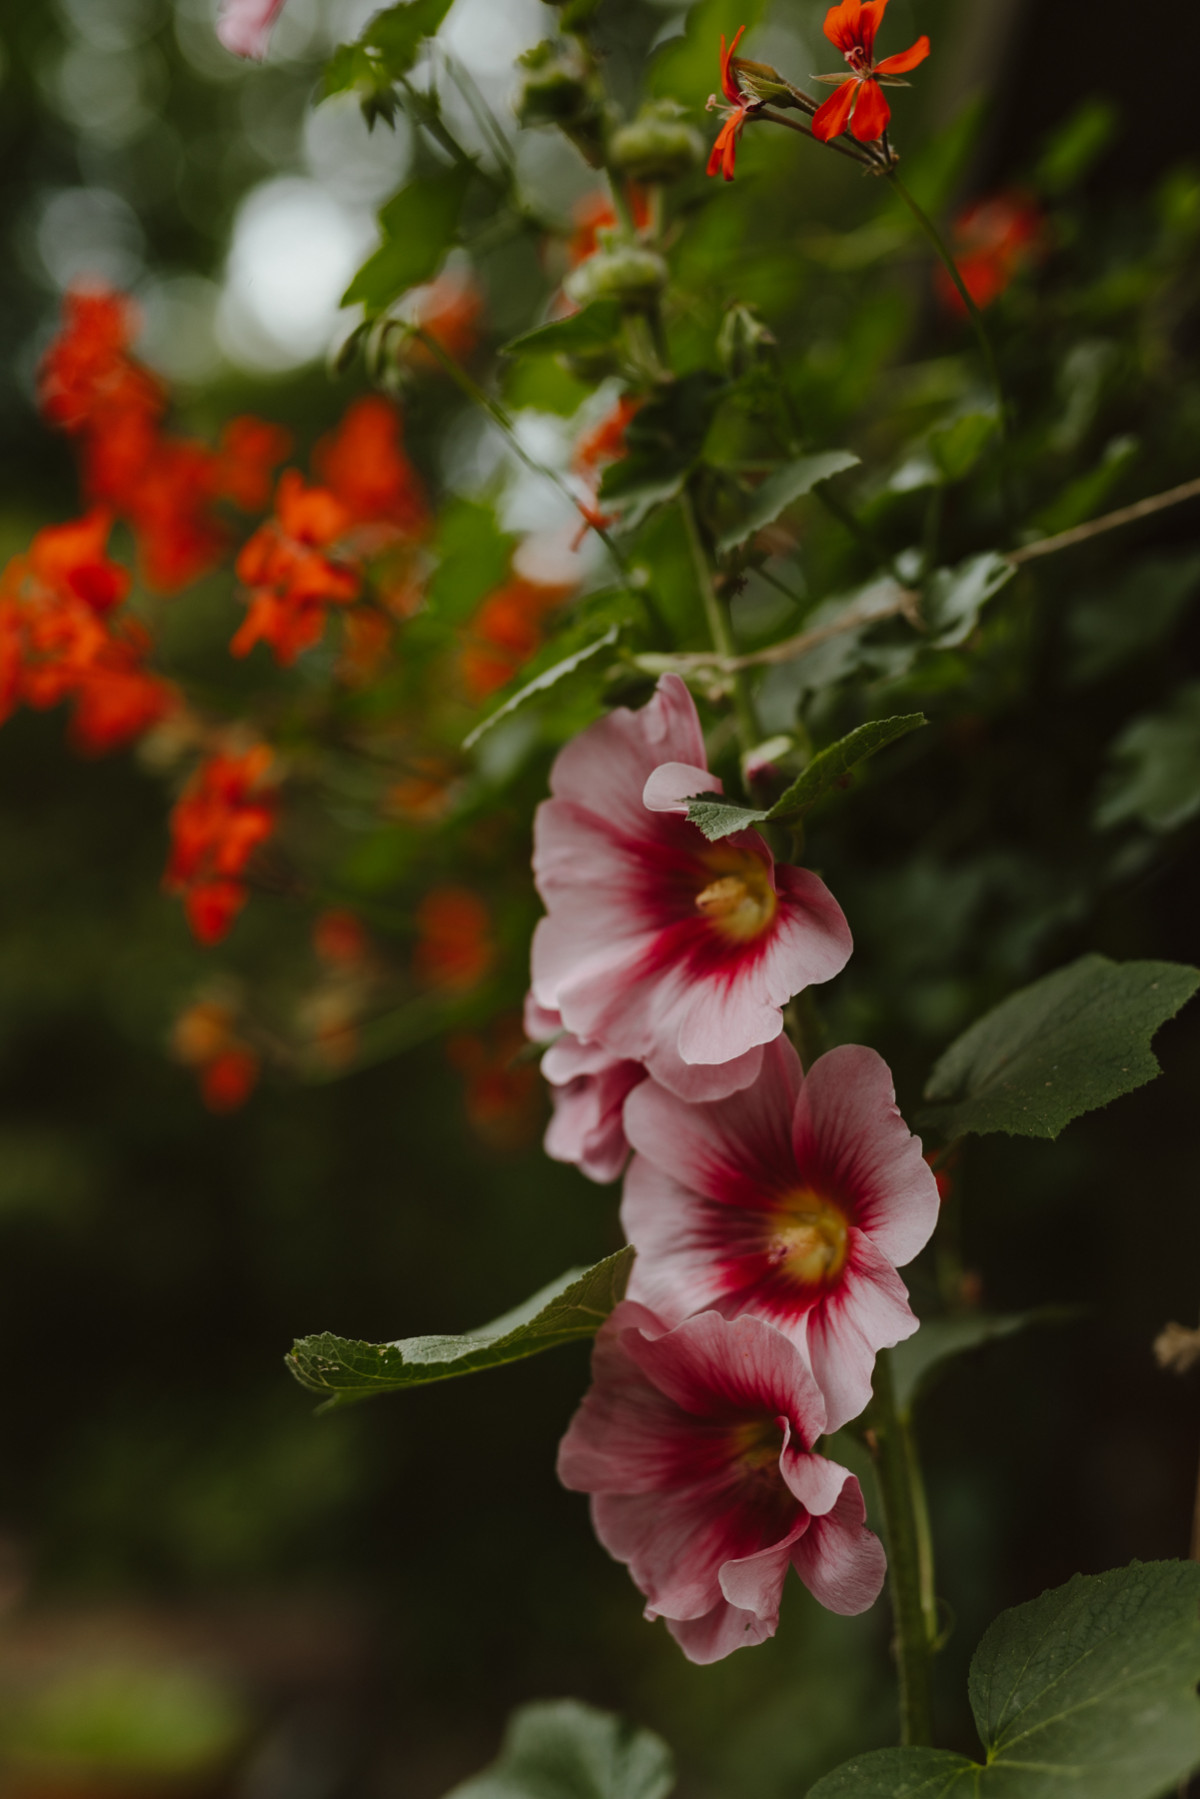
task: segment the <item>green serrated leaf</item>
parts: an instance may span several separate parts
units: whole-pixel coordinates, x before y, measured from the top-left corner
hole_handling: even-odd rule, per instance
[[[724,532],[717,543],[723,553],[746,543],[755,533],[776,520],[787,507],[810,492],[822,481],[859,464],[861,458],[848,451],[830,450],[801,458],[785,465],[773,473],[755,490],[746,513],[738,523]]]
[[[1158,1028],[1177,1013],[1200,985],[1200,971],[1183,965],[1150,961],[1117,964],[1100,955],[1088,955],[1011,996],[964,1033],[937,1062],[925,1090],[926,1101],[938,1102],[922,1116],[952,1139],[967,1133],[1000,1132],[1053,1139],[1073,1119],[1147,1083],[1161,1071],[1149,1045]]]
[[[699,828],[710,841],[717,841],[735,832],[767,822],[793,822],[802,817],[835,786],[844,783],[852,770],[881,749],[927,723],[922,713],[866,723],[815,756],[800,776],[770,809],[747,808],[728,802],[716,794],[698,796],[688,801],[688,820]]]
[[[390,78],[396,79],[409,72],[415,62],[423,39],[436,33],[449,10],[451,0],[402,0],[378,13],[369,21],[360,41],[379,53]]]
[[[332,1395],[323,1410],[384,1393],[449,1379],[520,1360],[567,1342],[592,1336],[623,1296],[633,1260],[633,1249],[627,1248],[586,1270],[571,1270],[518,1307],[477,1330],[457,1336],[423,1336],[382,1344],[371,1344],[322,1333],[297,1340],[287,1360],[289,1368],[300,1383],[316,1393]]]
[[[953,648],[964,642],[976,627],[982,608],[1014,578],[1016,570],[1004,557],[993,551],[970,558],[957,567],[938,569],[929,582],[922,608],[932,647]]]
[[[856,1758],[815,1784],[808,1799],[1061,1799],[1157,1799],[1200,1767],[1200,1567],[1191,1563],[1169,1562],[1132,1566],[1096,1576],[1079,1576],[1035,1600],[1005,1613],[988,1629],[971,1664],[969,1691],[976,1724],[986,1753],[986,1766],[943,1751],[910,1748],[878,1751]]]
[[[456,1787],[446,1799],[665,1799],[675,1785],[673,1758],[667,1745],[652,1733],[573,1699],[525,1706],[511,1718],[499,1758],[489,1770]]]
[[[907,1413],[935,1376],[957,1357],[1037,1325],[1065,1322],[1078,1316],[1076,1311],[1063,1307],[1047,1307],[1023,1313],[1002,1315],[976,1314],[955,1318],[924,1321],[915,1335],[895,1347],[891,1355],[897,1403],[901,1411]]]
[[[1135,819],[1158,833],[1169,833],[1200,813],[1200,682],[1192,682],[1177,690],[1162,709],[1136,718],[1118,735],[1109,752],[1111,766],[1096,807],[1095,822],[1101,830]]]
[[[513,339],[503,346],[503,354],[535,354],[568,353],[603,348],[612,343],[620,333],[623,317],[620,305],[616,301],[600,300],[592,303],[567,318],[557,319]]]
[[[463,750],[471,750],[491,728],[532,700],[567,678],[605,649],[617,645],[621,629],[615,624],[581,648],[553,663],[524,684],[521,688],[474,728],[463,741]]]
[[[378,217],[384,241],[357,273],[342,299],[342,305],[361,303],[369,315],[377,314],[410,288],[432,278],[455,239],[463,200],[473,174],[470,169],[456,168],[440,175],[422,178],[407,185],[385,205]]]
[[[433,550],[438,562],[427,592],[426,605],[429,617],[455,626],[464,622],[487,594],[500,586],[508,577],[512,555],[518,539],[502,530],[491,505],[459,496],[441,508]]]

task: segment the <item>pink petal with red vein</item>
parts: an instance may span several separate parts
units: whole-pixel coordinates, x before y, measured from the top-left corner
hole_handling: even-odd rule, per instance
[[[840,1281],[803,1315],[808,1355],[828,1408],[830,1430],[836,1430],[860,1414],[870,1400],[875,1359],[879,1349],[892,1347],[915,1333],[920,1323],[909,1308],[907,1290],[890,1262],[862,1231],[851,1229],[849,1253]]]
[[[651,812],[673,813],[686,818],[688,800],[702,793],[724,794],[722,780],[704,768],[671,761],[655,769],[646,782],[643,792],[643,805]]]
[[[558,800],[571,800],[601,814],[622,827],[639,832],[646,822],[641,797],[646,780],[657,767],[672,760],[704,767],[706,752],[694,701],[680,677],[670,674],[662,676],[652,699],[639,711],[617,708],[566,745],[557,755],[550,777],[551,794]]]
[[[880,1594],[886,1575],[886,1557],[880,1540],[864,1526],[865,1508],[858,1480],[852,1476],[847,1479],[838,1502],[828,1515],[812,1518],[808,1529],[791,1547],[791,1562],[800,1578],[822,1605],[838,1615],[857,1615],[869,1609]]]

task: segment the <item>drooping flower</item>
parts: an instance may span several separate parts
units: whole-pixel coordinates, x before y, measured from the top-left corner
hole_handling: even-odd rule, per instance
[[[762,1064],[762,1046],[781,1034],[783,1005],[797,992],[840,972],[853,945],[845,917],[824,884],[810,871],[776,864],[762,835],[748,830],[711,845],[686,818],[686,797],[720,787],[705,766],[705,748],[695,705],[680,677],[667,674],[641,712],[618,707],[562,749],[550,774],[551,798],[539,807],[535,822],[534,874],[548,914],[537,927],[533,941],[532,986],[538,1005],[559,1013],[568,1032],[618,1058],[644,1063],[654,1078],[685,1099],[719,1098],[750,1084]]]
[[[224,47],[236,55],[261,60],[266,54],[272,28],[287,0],[221,0],[217,23],[217,36]]]
[[[634,1087],[647,1078],[641,1063],[614,1058],[596,1044],[586,1044],[564,1031],[559,1014],[540,1008],[531,993],[525,1005],[525,1031],[531,1042],[548,1044],[541,1061],[541,1072],[550,1085],[554,1114],[544,1138],[545,1153],[552,1159],[576,1165],[590,1179],[603,1185],[618,1179],[628,1160],[630,1151],[623,1124],[624,1102]]]
[[[670,1329],[643,1306],[625,1300],[598,1333],[593,1359],[593,1384],[561,1444],[557,1471],[565,1486],[592,1494],[592,1518],[599,1539],[614,1558],[625,1563],[647,1602],[646,1617],[662,1617],[689,1660],[706,1664],[774,1635],[789,1565],[822,1605],[845,1616],[866,1611],[880,1593],[886,1566],[882,1545],[865,1526],[865,1509],[857,1478],[813,1450],[828,1425],[822,1396],[800,1351],[772,1326],[747,1316],[730,1322],[711,1310]]]
[[[823,29],[828,40],[842,53],[852,72],[848,78],[818,75],[817,80],[837,85],[836,92],[819,108],[812,120],[812,134],[825,143],[849,130],[862,144],[878,140],[887,128],[892,113],[881,88],[885,85],[907,85],[899,78],[922,63],[930,53],[930,39],[924,34],[907,50],[875,62],[873,56],[875,39],[889,0],[842,0],[827,12]]]
[[[706,172],[711,177],[720,171],[727,182],[734,179],[737,147],[747,120],[762,104],[760,98],[742,91],[734,64],[735,52],[746,27],[741,26],[727,48],[723,33],[721,37],[721,87],[728,105],[724,112],[724,121],[711,150]],[[708,104],[710,110],[719,105],[715,96],[710,96]]]
[[[688,1106],[653,1083],[632,1092],[625,1110],[625,1129],[636,1153],[626,1178],[622,1210],[623,1229],[638,1252],[628,1292],[671,1324],[705,1308],[766,1319],[805,1352],[826,1401],[831,1430],[861,1412],[869,1397],[876,1352],[910,1336],[918,1327],[896,1268],[912,1259],[932,1235],[940,1209],[936,1181],[896,1108],[890,1071],[869,1048],[843,1045],[818,1059],[805,1077],[790,1041],[783,1037],[767,1049],[755,1085],[716,1104]]]
[[[248,890],[242,877],[255,850],[274,832],[277,816],[277,798],[268,780],[273,759],[271,750],[262,743],[242,753],[219,753],[209,757],[195,772],[173,810],[170,818],[171,850],[163,883],[167,892],[182,894],[187,919],[195,937],[207,946],[224,938],[245,902]]]
[[[961,278],[977,308],[983,309],[992,304],[1006,289],[1020,270],[1036,257],[1044,238],[1045,222],[1041,211],[1028,196],[1014,192],[1001,193],[973,204],[955,219],[952,247]],[[964,317],[967,311],[960,295],[946,270],[939,264],[934,272],[938,295],[944,306]]]

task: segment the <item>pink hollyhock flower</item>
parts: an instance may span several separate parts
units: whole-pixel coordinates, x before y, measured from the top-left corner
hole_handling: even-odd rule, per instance
[[[879,1594],[887,1567],[882,1546],[864,1524],[865,1510],[857,1478],[812,1450],[826,1428],[825,1404],[802,1354],[782,1333],[757,1318],[726,1319],[710,1311],[669,1329],[645,1307],[626,1301],[617,1307],[596,1337],[592,1384],[561,1445],[557,1470],[566,1487],[591,1493],[593,1525],[609,1554],[626,1565],[647,1602],[646,1617],[663,1617],[690,1661],[707,1664],[774,1634],[789,1564],[822,1605],[847,1616],[867,1610]]]
[[[806,1354],[825,1399],[832,1431],[858,1414],[870,1398],[875,1353],[910,1336],[919,1327],[895,1267],[911,1260],[932,1235],[940,1209],[936,1181],[895,1105],[891,1076],[885,1062],[869,1048],[845,1045],[822,1056],[805,1076],[791,1042],[784,1037],[768,1049],[755,1085],[719,1103],[689,1106],[650,1082],[630,1095],[624,1127],[637,1154],[626,1175],[621,1222],[638,1255],[627,1292],[671,1324],[709,1307],[731,1318],[747,1313],[769,1321]]]
[[[615,1059],[597,1045],[584,1043],[564,1031],[559,1014],[539,1007],[531,994],[525,1008],[525,1033],[533,1042],[549,1042],[540,1070],[551,1085],[554,1114],[543,1141],[546,1153],[553,1159],[577,1165],[589,1179],[604,1185],[618,1179],[630,1155],[623,1124],[623,1106],[628,1093],[647,1076],[641,1063]]]
[[[566,746],[555,761],[550,780],[552,798],[539,807],[535,822],[534,874],[548,913],[534,932],[532,987],[537,1004],[560,1012],[566,1030],[619,1059],[643,1062],[655,1079],[688,1101],[722,1097],[751,1083],[761,1066],[762,1048],[782,1031],[782,1007],[795,992],[839,973],[852,951],[850,931],[841,910],[822,882],[808,870],[777,865],[762,835],[749,829],[712,845],[686,819],[686,796],[721,788],[709,769],[694,701],[678,676],[666,675],[643,710],[616,709]]]
[[[221,0],[217,24],[217,36],[225,48],[237,55],[261,60],[266,54],[271,30],[286,0]]]

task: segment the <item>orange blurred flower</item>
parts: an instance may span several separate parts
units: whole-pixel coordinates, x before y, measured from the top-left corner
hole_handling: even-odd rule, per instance
[[[382,395],[369,394],[353,402],[334,431],[319,440],[312,455],[313,472],[341,503],[354,523],[387,523],[408,539],[425,536],[431,519],[420,478],[401,448],[401,417],[396,407]]]
[[[576,501],[583,521],[575,541],[577,549],[589,528],[604,530],[616,522],[616,515],[603,512],[598,503],[600,483],[604,469],[626,455],[626,433],[641,404],[636,397],[623,394],[606,414],[577,440],[572,457],[572,468],[591,488],[591,501]]]
[[[727,49],[724,34],[721,35],[720,66],[722,91],[728,104],[724,110],[724,120],[711,151],[706,172],[710,177],[720,171],[727,182],[734,179],[737,147],[748,117],[762,104],[758,97],[742,92],[734,63],[737,46],[746,29],[744,24],[736,33]],[[715,96],[709,96],[708,106],[710,110],[719,106]]]
[[[276,513],[244,544],[235,564],[237,576],[251,591],[247,616],[231,642],[232,654],[242,657],[259,641],[269,643],[280,663],[288,666],[301,651],[318,643],[324,631],[328,605],[352,602],[359,594],[362,580],[358,568],[343,558],[335,560],[322,553],[345,534],[353,520],[349,509],[328,488],[307,486],[298,471],[289,469],[280,478],[276,498]]]
[[[200,943],[212,945],[224,938],[247,897],[247,888],[241,878],[256,848],[274,831],[277,817],[277,796],[265,783],[273,758],[268,746],[258,745],[240,755],[219,753],[208,758],[194,773],[170,816],[171,849],[164,878],[166,892],[182,894],[188,923]]]
[[[239,1037],[235,1007],[221,1000],[207,999],[195,1002],[177,1017],[171,1033],[171,1050],[177,1061],[196,1071],[204,1104],[213,1113],[224,1114],[242,1107],[256,1086],[260,1070],[259,1056]]]
[[[313,929],[313,946],[320,959],[338,967],[354,968],[359,966],[368,958],[370,945],[366,929],[356,914],[345,907],[325,909],[316,919]]]
[[[1011,190],[974,203],[959,215],[953,227],[952,251],[965,287],[978,308],[985,308],[998,298],[1021,269],[1037,257],[1045,242],[1045,216],[1029,196]],[[966,307],[947,271],[939,265],[934,273],[939,301],[949,310],[965,317]]]
[[[218,448],[218,490],[245,512],[259,512],[269,503],[273,471],[288,454],[292,446],[292,434],[282,427],[249,415],[233,418],[223,429]]]
[[[463,681],[473,701],[479,702],[506,684],[541,644],[543,620],[557,606],[571,589],[538,585],[516,576],[485,599],[469,624],[467,640],[459,656]]]
[[[478,328],[484,305],[483,294],[469,272],[446,270],[430,284],[414,289],[407,298],[406,307],[411,323],[423,330],[454,360],[461,361],[470,355],[478,340]],[[422,344],[415,342],[410,345],[411,360],[427,367],[436,367],[436,360]]]
[[[431,890],[419,904],[415,917],[418,935],[413,962],[414,973],[423,984],[453,992],[463,992],[477,986],[493,965],[496,955],[488,908],[476,894],[462,887],[446,886]]]
[[[525,1147],[537,1138],[544,1111],[544,1100],[536,1061],[518,1058],[528,1049],[519,1017],[506,1017],[496,1022],[487,1034],[457,1034],[446,1041],[447,1058],[463,1077],[465,1085],[465,1109],[470,1128],[492,1150],[511,1152]]]
[[[598,249],[598,233],[604,230],[616,230],[619,221],[610,197],[600,188],[581,197],[572,208],[573,230],[567,242],[567,258],[570,268],[575,268]],[[637,184],[630,183],[626,190],[635,230],[644,231],[651,223],[652,209],[649,196]]]
[[[387,811],[416,822],[432,822],[444,816],[451,803],[451,783],[454,772],[450,763],[440,757],[414,757],[411,763],[411,772],[389,788],[386,798]]]

